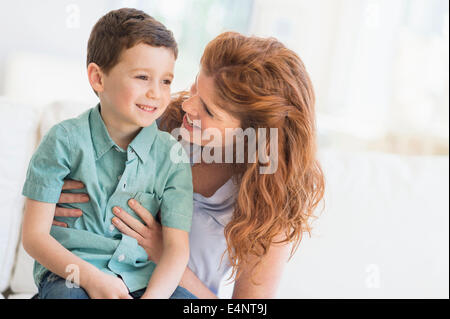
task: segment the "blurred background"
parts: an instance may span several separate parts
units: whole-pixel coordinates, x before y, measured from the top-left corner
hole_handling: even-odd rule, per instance
[[[20,195],[29,159],[40,138],[57,122],[77,115],[99,102],[88,84],[85,64],[87,42],[91,29],[99,18],[112,9],[131,7],[142,9],[162,22],[173,31],[181,51],[176,66],[173,92],[188,89],[197,74],[201,55],[206,44],[221,32],[232,30],[248,35],[278,38],[302,58],[313,81],[317,97],[318,155],[326,176],[325,209],[314,225],[311,238],[305,235],[299,251],[287,265],[277,296],[283,298],[449,298],[449,18],[449,0],[129,0],[1,0],[0,5],[0,141],[1,145],[0,174],[0,298],[29,298],[37,291],[32,279],[33,262],[20,245],[20,229],[24,198]],[[224,284],[218,295],[227,298],[231,296],[232,286]]]
[[[200,58],[206,44],[222,31],[233,30],[249,35],[276,37],[299,54],[306,65],[314,83],[317,96],[317,112],[320,146],[350,150],[369,150],[412,155],[449,155],[449,0],[276,0],[129,0],[71,0],[43,0],[37,1],[15,0],[0,2],[0,28],[2,35],[0,46],[0,95],[27,103],[45,104],[60,100],[78,101],[89,107],[96,103],[96,97],[89,88],[85,68],[86,47],[90,31],[97,20],[110,10],[122,7],[133,7],[142,9],[168,26],[174,33],[180,48],[173,87],[174,91],[188,88],[197,73]]]

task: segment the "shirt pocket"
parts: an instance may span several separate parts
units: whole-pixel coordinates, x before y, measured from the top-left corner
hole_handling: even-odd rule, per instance
[[[134,199],[135,199],[145,208],[151,213],[154,218],[156,218],[156,216],[160,209],[161,202],[161,198],[158,197],[157,194],[153,193],[143,192],[138,192],[135,197]]]

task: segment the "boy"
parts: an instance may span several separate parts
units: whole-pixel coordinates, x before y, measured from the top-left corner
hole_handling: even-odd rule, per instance
[[[177,142],[168,134],[158,130],[155,121],[164,112],[170,101],[170,89],[177,52],[177,45],[171,32],[144,12],[133,9],[121,9],[105,14],[93,28],[88,44],[87,67],[89,81],[100,100],[100,104],[77,117],[55,125],[44,138],[31,160],[22,194],[27,197],[23,227],[23,246],[35,260],[34,277],[39,289],[39,298],[150,298],[176,298],[190,293],[177,286],[189,259],[188,233],[190,229],[193,205],[192,175],[189,164],[173,163],[169,156],[171,147]],[[121,207],[138,218],[126,205],[133,205],[131,198],[139,202],[154,215],[160,210],[163,229],[164,250],[157,266],[151,262],[143,248],[138,245],[136,240],[120,233],[112,224],[113,210]],[[90,197],[89,203],[69,205],[83,211],[83,215],[75,220],[58,218],[68,224],[68,228],[51,226],[64,179],[78,180],[83,182]]]

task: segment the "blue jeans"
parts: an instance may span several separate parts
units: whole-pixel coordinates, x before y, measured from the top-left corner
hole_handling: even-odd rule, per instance
[[[38,290],[38,299],[90,299],[86,291],[82,287],[76,288],[70,288],[66,286],[66,280],[48,271],[43,277],[39,285]],[[169,299],[199,299],[183,287],[178,286],[173,293]],[[129,294],[135,299],[139,298],[145,293],[145,288],[131,293]]]

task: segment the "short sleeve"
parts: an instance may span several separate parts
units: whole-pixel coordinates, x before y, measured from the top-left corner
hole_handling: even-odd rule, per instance
[[[38,201],[50,203],[57,203],[60,196],[64,180],[70,172],[70,155],[71,147],[68,134],[66,130],[61,124],[57,124],[44,136],[40,144],[31,159],[29,165],[24,186],[21,194],[31,199]]]
[[[165,186],[160,209],[161,211],[161,223],[163,226],[180,229],[189,232],[191,227],[193,208],[193,195],[192,174],[190,165],[186,163],[179,163],[174,166],[174,168],[168,178]]]

